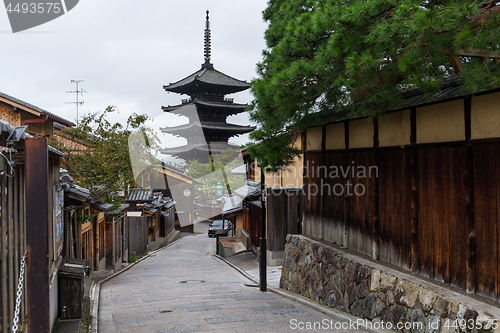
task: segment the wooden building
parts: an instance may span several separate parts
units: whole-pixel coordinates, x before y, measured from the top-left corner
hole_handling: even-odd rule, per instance
[[[149,188],[153,191],[162,193],[163,198],[172,198],[175,202],[175,220],[178,228],[184,228],[183,231],[193,231],[193,225],[196,215],[194,201],[195,186],[202,183],[184,174],[182,170],[173,166],[163,163],[151,166],[142,172],[137,181],[145,188]]]
[[[70,127],[75,126],[75,124],[50,112],[2,92],[0,92],[0,119],[5,121],[14,126],[28,125],[27,132],[34,135],[39,135],[49,137],[53,136],[57,130],[56,126],[66,126]]]
[[[304,160],[304,188],[306,199],[303,233],[317,239],[327,241],[415,273],[498,301],[500,292],[500,216],[497,208],[500,202],[500,125],[500,91],[489,91],[472,96],[462,94],[458,82],[450,81],[443,84],[439,93],[428,96],[417,90],[403,93],[401,105],[391,109],[375,106],[371,110],[375,118],[365,118],[354,108],[341,112],[328,112],[321,114],[322,126],[308,128],[302,142],[305,147]]]
[[[162,149],[161,153],[176,156],[185,160],[196,160],[201,163],[208,163],[210,155],[220,153],[229,149],[238,150],[237,146],[228,143],[229,138],[252,131],[254,127],[227,123],[228,116],[244,112],[247,104],[235,104],[232,98],[226,98],[225,95],[243,91],[249,88],[250,84],[245,81],[238,80],[216,70],[211,62],[209,17],[207,10],[205,37],[205,61],[198,71],[177,82],[164,86],[165,91],[188,95],[189,99],[184,99],[180,105],[161,107],[164,111],[187,117],[190,120],[188,124],[171,127],[160,128],[163,132],[187,138],[187,145],[179,147]]]

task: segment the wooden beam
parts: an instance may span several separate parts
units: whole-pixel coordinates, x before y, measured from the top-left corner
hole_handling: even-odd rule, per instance
[[[28,112],[38,117],[43,113],[40,112],[35,110],[18,103],[17,103],[6,98],[0,96],[0,101],[1,101],[7,104],[11,105]]]
[[[343,239],[342,243],[344,248],[348,248],[348,242],[347,227],[350,223],[350,199],[346,192],[344,198],[344,216],[342,229],[343,231]],[[349,160],[349,121],[344,121],[344,125],[345,147],[345,166],[350,165]]]
[[[467,193],[465,198],[466,218],[467,245],[466,268],[466,293],[475,293],[476,250],[475,222],[474,211],[474,152],[473,145],[470,140],[471,140],[471,98],[469,97],[464,99],[465,132],[466,154],[466,168],[464,175],[466,182]]]
[[[380,246],[379,235],[380,226],[379,213],[379,191],[379,179],[378,174],[374,180],[370,179],[370,182],[373,182],[373,189],[374,193],[372,213],[373,218],[372,229],[372,258],[378,261],[379,255]],[[380,157],[378,152],[379,142],[379,130],[378,117],[376,117],[373,122],[374,128],[373,144],[375,165],[378,171],[380,168]]]
[[[49,248],[48,244],[49,238],[48,232],[49,218],[48,206],[49,190],[48,147],[47,138],[27,138],[26,144],[26,239],[28,254],[26,270],[26,288],[28,308],[28,328],[34,332],[50,332],[49,293]]]
[[[410,246],[411,256],[411,268],[412,272],[416,273],[419,271],[418,248],[419,239],[418,236],[418,164],[418,154],[416,146],[417,139],[416,126],[416,107],[411,108],[410,119],[411,126],[410,143],[411,167],[411,219],[410,223],[411,227],[411,242]]]
[[[7,267],[7,245],[6,240],[7,232],[7,214],[1,214],[1,261],[1,278],[2,308],[2,332],[8,332],[10,324],[9,320],[8,311],[8,294]],[[7,203],[5,192],[6,191],[2,191],[1,196],[1,207],[6,207]],[[5,174],[1,176],[1,188],[4,189],[6,185],[6,176]]]

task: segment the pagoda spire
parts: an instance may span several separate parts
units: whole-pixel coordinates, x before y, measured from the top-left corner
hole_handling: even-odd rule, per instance
[[[203,68],[207,67],[209,68],[213,68],[213,66],[210,61],[211,55],[211,35],[209,17],[209,12],[207,9],[206,14],[206,28],[204,32],[204,54],[205,62],[202,66]]]

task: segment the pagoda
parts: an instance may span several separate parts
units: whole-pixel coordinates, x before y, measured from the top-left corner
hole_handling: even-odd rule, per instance
[[[243,91],[250,87],[249,83],[236,79],[216,70],[210,61],[211,49],[211,41],[209,21],[209,13],[207,9],[204,45],[204,58],[205,62],[201,65],[201,69],[181,80],[163,87],[167,92],[171,92],[188,95],[188,99],[183,99],[179,105],[162,107],[164,111],[184,116],[189,119],[189,123],[182,125],[171,127],[160,128],[161,132],[183,137],[187,139],[187,145],[173,148],[160,149],[161,153],[172,155],[185,160],[196,160],[201,163],[208,163],[210,155],[220,153],[229,148],[238,150],[238,146],[227,143],[229,138],[250,132],[256,128],[227,123],[228,116],[244,112],[247,105],[234,103],[232,98],[226,98],[225,95]]]

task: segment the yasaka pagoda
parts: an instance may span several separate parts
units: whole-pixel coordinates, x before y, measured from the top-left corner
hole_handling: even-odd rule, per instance
[[[211,41],[208,11],[207,10],[204,48],[204,56],[205,62],[201,65],[201,69],[181,80],[164,86],[165,91],[188,95],[188,99],[183,99],[180,105],[161,107],[164,111],[187,117],[190,120],[188,124],[172,127],[161,128],[162,132],[187,138],[187,145],[173,148],[162,149],[161,153],[172,155],[185,160],[196,160],[201,163],[209,162],[209,155],[219,153],[229,148],[238,150],[237,146],[228,143],[229,138],[253,131],[254,127],[232,124],[227,122],[228,116],[244,112],[247,104],[235,104],[232,99],[224,96],[246,90],[250,87],[249,83],[236,79],[216,70],[211,62]]]

